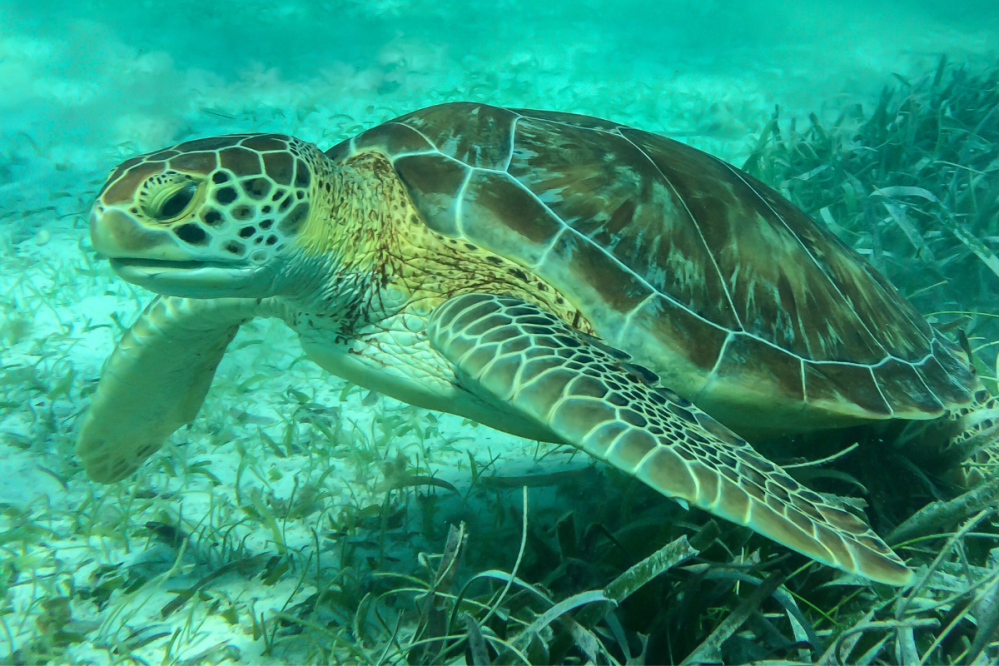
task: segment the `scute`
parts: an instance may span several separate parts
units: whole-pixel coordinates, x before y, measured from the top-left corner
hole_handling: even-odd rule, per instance
[[[724,354],[713,372],[714,381],[735,385],[742,383],[743,378],[752,379],[754,383],[744,389],[768,393],[778,396],[783,396],[794,403],[805,400],[804,374],[802,368],[803,361],[798,357],[752,336],[744,334],[735,334],[728,337]]]
[[[394,122],[411,127],[421,134],[442,154],[476,168],[504,170],[511,154],[513,124],[518,115],[507,109],[472,103],[457,103],[431,107],[402,116]]]
[[[979,382],[959,346],[937,334],[890,284],[841,241],[764,184],[710,155],[660,136],[587,116],[459,103],[421,109],[368,131],[326,153],[340,160],[362,150],[378,150],[389,156],[428,226],[447,236],[463,239],[517,262],[573,301],[603,340],[629,352],[687,399],[692,399],[731,427],[759,420],[760,410],[824,427],[858,420],[896,418],[928,419],[972,402]]]
[[[805,390],[809,401],[824,406],[827,410],[848,414],[852,411],[860,418],[870,415],[891,418],[893,409],[887,403],[880,389],[870,366],[841,363],[804,363]]]
[[[509,244],[511,237],[517,238],[519,263],[532,265],[541,261],[553,238],[563,229],[563,222],[544,207],[538,206],[535,198],[519,184],[496,172],[476,171],[471,174],[461,199],[463,220],[475,220],[474,224],[464,226],[462,230],[468,239],[485,247]]]
[[[353,140],[353,150],[360,151],[372,146],[382,147],[386,153],[396,155],[410,153],[423,153],[436,151],[434,147],[426,138],[413,128],[402,124],[394,123],[389,123],[373,130],[362,133]],[[328,157],[338,149],[334,148],[327,152]]]
[[[424,214],[426,223],[432,228],[450,237],[460,237],[460,232],[457,226],[456,205],[461,187],[468,176],[468,168],[458,162],[435,153],[427,155],[401,157],[395,160],[394,165],[401,179],[410,192],[415,204]]]

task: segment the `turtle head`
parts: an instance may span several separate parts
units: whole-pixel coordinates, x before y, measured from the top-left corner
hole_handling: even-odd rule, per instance
[[[198,140],[127,160],[113,171],[100,192],[90,214],[90,231],[94,249],[109,260],[120,277],[158,293],[198,298],[233,297],[265,297],[281,293],[289,257],[294,252],[294,238],[309,217],[316,169],[325,158],[316,146],[282,134],[241,134]]]

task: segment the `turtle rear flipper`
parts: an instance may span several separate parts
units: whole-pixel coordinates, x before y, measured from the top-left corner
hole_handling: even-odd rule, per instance
[[[81,429],[77,450],[88,476],[96,482],[112,483],[128,476],[161,447],[169,435],[194,419],[203,403],[216,369],[226,349],[241,325],[255,316],[256,300],[235,299],[199,300],[161,296],[152,301],[121,340],[106,365]]]
[[[450,300],[433,312],[428,330],[433,346],[456,366],[459,380],[465,388],[513,409],[549,428],[556,438],[580,448],[637,477],[666,495],[680,498],[721,517],[737,522],[823,563],[885,583],[903,585],[911,581],[913,573],[867,525],[851,513],[798,484],[779,467],[756,453],[743,439],[675,393],[656,386],[656,376],[643,368],[627,363],[627,355],[591,341],[544,310],[515,298],[469,293]]]

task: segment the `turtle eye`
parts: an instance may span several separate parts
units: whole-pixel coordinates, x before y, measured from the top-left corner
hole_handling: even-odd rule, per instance
[[[190,204],[194,198],[197,191],[197,187],[195,183],[190,183],[185,185],[180,189],[168,195],[162,203],[157,207],[155,217],[161,220],[166,220],[175,218],[181,215]]]

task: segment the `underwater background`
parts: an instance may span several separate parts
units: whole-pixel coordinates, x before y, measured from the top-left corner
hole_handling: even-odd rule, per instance
[[[120,280],[93,253],[87,231],[88,210],[108,171],[128,157],[193,138],[230,133],[271,131],[295,135],[325,148],[394,116],[435,103],[460,100],[592,114],[682,140],[746,169],[777,188],[873,262],[934,323],[965,333],[987,384],[994,386],[999,328],[999,64],[999,6],[992,0],[746,2],[661,0],[570,1],[284,0],[276,2],[46,1],[0,0],[0,663],[543,663],[790,660],[852,661],[924,663],[988,658],[999,621],[996,563],[989,538],[957,547],[945,538],[915,547],[928,560],[945,553],[935,582],[902,607],[892,591],[804,582],[798,589],[760,594],[735,628],[718,634],[786,549],[681,508],[573,450],[521,440],[455,417],[412,408],[327,375],[303,358],[296,339],[277,321],[245,325],[223,362],[200,416],[135,476],[106,488],[86,480],[73,451],[79,423],[113,345],[153,296]],[[634,564],[661,555],[614,613],[594,610]],[[659,549],[687,534],[703,559],[653,579],[670,556]],[[990,513],[965,530],[985,532]],[[710,568],[737,560],[742,569]],[[900,506],[884,512],[900,523]]]

